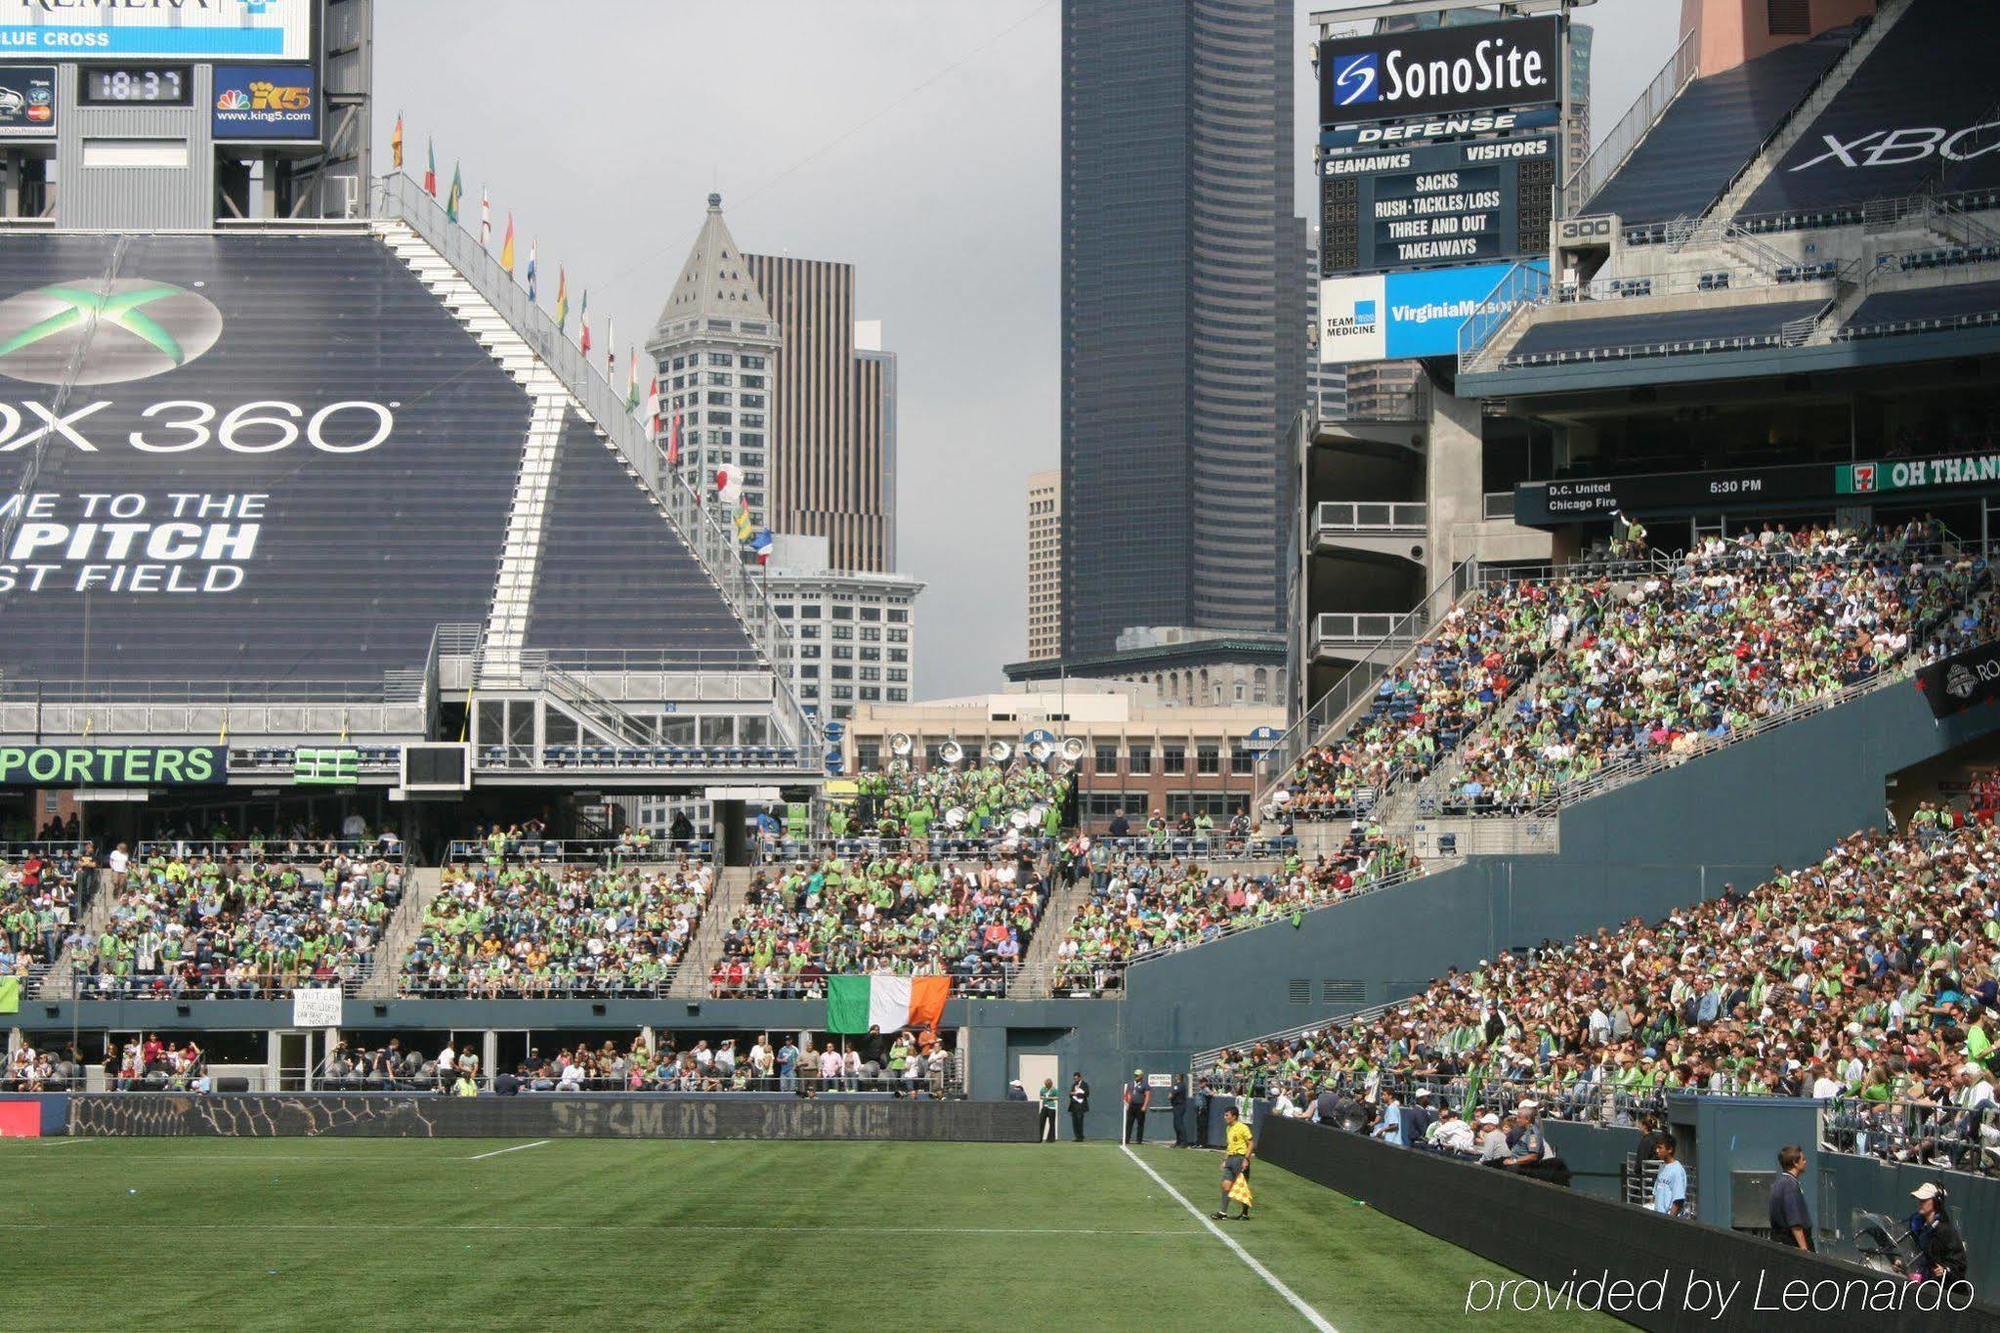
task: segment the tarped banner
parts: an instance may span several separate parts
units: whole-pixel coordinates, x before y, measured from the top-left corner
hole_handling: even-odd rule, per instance
[[[227,782],[227,748],[217,746],[141,747],[29,746],[0,748],[0,787],[127,788],[219,785]]]
[[[2000,642],[1989,642],[1920,669],[1915,678],[1916,685],[1924,694],[1935,717],[1942,718],[1980,704],[1989,703],[2000,697]]]

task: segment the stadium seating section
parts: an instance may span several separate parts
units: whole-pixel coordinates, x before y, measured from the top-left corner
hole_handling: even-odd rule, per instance
[[[705,865],[618,867],[571,865],[546,866],[490,862],[446,868],[444,884],[426,912],[420,933],[404,961],[401,984],[405,995],[489,997],[654,994],[664,991],[712,893],[712,871]]]
[[[403,891],[403,872],[400,864],[340,854],[315,864],[236,856],[175,856],[159,851],[134,860],[122,889],[106,874],[100,891],[115,894],[104,930],[76,941],[74,953],[86,998],[247,998],[287,992],[299,985],[332,985],[360,979],[372,963],[374,948]]]
[[[1049,892],[1031,863],[1008,856],[936,862],[913,854],[800,863],[760,874],[723,937],[723,953],[711,976],[711,990],[717,996],[794,997],[820,993],[825,975],[858,973],[951,974],[960,993],[1004,994],[1009,972],[1024,954]]]
[[[1634,316],[1540,321],[1528,329],[1505,357],[1509,366],[1528,366],[1603,359],[1619,359],[1726,350],[1745,350],[1782,345],[1784,325],[1817,316],[1825,309],[1826,301],[1793,301],[1660,312]]]
[[[81,650],[90,682],[258,682],[330,682],[380,689],[386,672],[422,670],[437,626],[487,621],[531,415],[530,397],[403,263],[372,236],[19,235],[0,255],[0,286],[23,291],[64,279],[147,278],[198,291],[220,311],[223,329],[214,348],[155,378],[76,389],[70,408],[104,402],[76,427],[95,450],[65,444],[0,454],[0,493],[14,492],[39,457],[34,491],[66,497],[54,518],[81,522],[75,497],[94,492],[142,495],[149,522],[172,518],[175,493],[267,496],[238,591],[185,595],[92,590],[88,634],[74,560],[33,592],[26,581],[0,596],[0,673],[12,680],[74,680]],[[570,415],[549,514],[556,532],[541,560],[529,641],[539,647],[709,654],[709,660],[754,659],[756,649],[661,512],[580,419]],[[386,438],[372,449],[353,449],[375,432],[378,419],[370,403],[394,417]],[[246,403],[270,423],[224,429],[230,413]],[[313,416],[343,403],[318,429],[330,452],[305,438]],[[177,447],[169,453],[128,447],[131,433]],[[202,404],[214,409],[204,426],[180,425]]]
[[[1877,293],[1866,298],[1835,336],[1844,340],[1967,328],[2000,324],[2000,283],[1973,284]]]
[[[1587,214],[1616,214],[1626,226],[1700,216],[1725,190],[1735,172],[1749,160],[1853,41],[1859,27],[1843,27],[1777,50],[1717,74],[1694,80],[1683,90],[1613,176],[1597,192],[1582,211]]]
[[[1649,1096],[1673,1089],[1783,1096],[1813,1096],[1815,1085],[1869,1102],[1950,1103],[1995,1060],[1993,918],[2000,913],[2000,836],[1991,822],[1924,806],[1907,827],[1854,833],[1817,865],[1779,873],[1746,894],[1735,887],[1648,924],[1635,923],[1448,972],[1415,997],[1369,1018],[1225,1053],[1214,1079],[1218,1086],[1306,1089],[1350,1073],[1532,1090],[1574,1113],[1614,1094]]]
[[[33,967],[55,961],[70,925],[76,901],[76,871],[71,856],[25,848],[12,855],[0,852],[0,976],[27,976]]]
[[[1513,811],[1552,798],[1562,783],[1578,781],[1621,759],[1688,753],[1891,669],[1918,650],[1957,651],[1992,635],[1990,570],[1984,559],[1961,552],[1930,526],[1875,533],[1764,530],[1727,542],[1714,538],[1673,567],[1563,578],[1475,591],[1412,656],[1382,678],[1368,709],[1340,738],[1309,750],[1293,776],[1290,805],[1299,819],[1346,817],[1368,809],[1390,784],[1419,780],[1450,757],[1455,767],[1445,805],[1478,813]]]
[[[1990,76],[1990,43],[1964,39],[1967,10],[1950,0],[1915,0],[1745,203],[1742,213],[1761,226],[1827,225],[1857,217],[1865,201],[1918,194],[1933,184],[1941,194],[1988,193],[2000,186],[2000,165],[1990,151],[1942,161],[1927,129],[1952,133],[1989,122],[1994,99]],[[1882,142],[1892,132],[1903,132],[1905,148],[1887,149]]]
[[[1143,857],[1124,858],[1093,871],[1091,894],[1058,948],[1057,991],[1096,993],[1117,985],[1121,967],[1137,958],[1197,946],[1242,929],[1267,924],[1382,884],[1412,867],[1406,848],[1375,829],[1355,828],[1339,851],[1308,866],[1290,857],[1277,873],[1218,873],[1191,860],[1161,861]]]

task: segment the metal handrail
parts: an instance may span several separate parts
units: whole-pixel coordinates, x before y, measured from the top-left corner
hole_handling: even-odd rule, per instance
[[[1327,640],[1354,641],[1374,641],[1391,646],[1398,642],[1411,642],[1423,635],[1429,627],[1426,620],[1412,621],[1411,613],[1351,613],[1329,612],[1315,615],[1313,638],[1316,643]],[[1371,631],[1379,629],[1379,633],[1371,635]]]
[[[1699,73],[1699,48],[1692,29],[1617,123],[1559,190],[1560,218],[1576,217],[1598,189],[1616,173],[1682,91]]]
[[[87,681],[0,677],[0,702],[45,704],[220,705],[311,704],[423,704],[422,672],[411,668],[385,671],[380,686],[363,682],[308,679],[234,680],[184,680],[112,679]]]
[[[803,749],[815,753],[821,746],[817,726],[799,704],[784,664],[792,659],[789,631],[774,613],[767,589],[746,569],[742,546],[679,470],[666,468],[660,448],[639,425],[623,398],[581,351],[465,228],[450,221],[443,207],[408,174],[399,172],[376,179],[377,215],[404,222],[462,276],[509,324],[619,451],[630,470],[651,495],[735,612],[774,671],[774,706]]]
[[[1553,287],[1547,260],[1521,260],[1510,266],[1460,326],[1458,333],[1459,374],[1477,372],[1483,354],[1499,341],[1499,336],[1516,316],[1548,302]]]

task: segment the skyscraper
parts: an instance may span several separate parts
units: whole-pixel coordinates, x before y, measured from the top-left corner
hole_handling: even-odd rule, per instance
[[[1062,489],[1060,472],[1051,470],[1030,474],[1027,485],[1027,660],[1034,661],[1057,657],[1060,651]]]
[[[1121,630],[1137,625],[1273,633],[1282,622],[1280,439],[1305,400],[1305,227],[1293,214],[1293,6],[1280,0],[1065,0],[1063,16],[1062,199],[1062,652],[1067,656],[1111,651]]]

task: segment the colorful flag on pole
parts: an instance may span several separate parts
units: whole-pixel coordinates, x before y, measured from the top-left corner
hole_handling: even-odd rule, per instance
[[[661,430],[661,398],[658,378],[656,374],[650,382],[646,401],[645,422],[649,440],[656,444],[660,442]]]
[[[393,168],[397,170],[404,169],[404,123],[403,114],[399,112],[392,135],[391,143]]]
[[[754,532],[755,528],[747,498],[740,499],[735,521],[737,539],[742,543],[748,543]]]
[[[536,244],[532,241],[525,275],[527,291],[531,304],[537,301],[537,277]]]
[[[605,377],[607,382],[615,384],[616,349],[615,344],[615,316],[608,316],[607,321],[607,330],[605,342],[607,356]]]
[[[427,165],[424,177],[424,188],[428,195],[435,199],[437,192],[437,178],[434,142],[427,137]]]
[[[759,528],[750,540],[750,546],[760,566],[768,564],[773,542],[773,536],[768,528]]]
[[[505,233],[500,258],[501,265],[504,271],[512,277],[515,267],[515,235],[513,222],[510,211],[507,216]]]
[[[463,196],[462,179],[459,165],[455,163],[452,181],[447,198],[446,209],[448,221],[454,224],[458,223]]]
[[[673,419],[668,440],[666,457],[669,467],[677,467],[681,456],[682,416],[677,413]]]
[[[566,332],[566,324],[568,312],[568,301],[566,281],[566,270],[559,264],[559,286],[556,298],[556,316],[558,324],[559,332]]]
[[[480,243],[482,250],[490,249],[491,226],[490,217],[490,199],[486,189],[482,187],[480,223]]]
[[[580,309],[580,348],[587,358],[592,346],[592,340],[588,315],[588,293],[586,288],[582,295]]]
[[[637,376],[637,360],[635,351],[628,349],[628,378],[626,404],[628,412],[637,410],[640,403],[640,391]]]
[[[733,465],[726,464],[718,468],[715,477],[715,485],[720,502],[725,506],[732,506],[737,504],[742,494],[743,485],[741,471]]]

